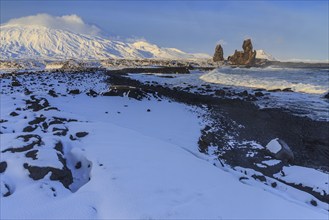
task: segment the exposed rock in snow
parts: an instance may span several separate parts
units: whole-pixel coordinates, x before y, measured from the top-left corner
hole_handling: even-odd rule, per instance
[[[260,49],[261,50],[256,50],[256,58],[259,59],[266,59],[270,61],[277,61],[277,59],[270,54],[266,52],[265,51]]]
[[[140,41],[132,43],[128,43],[119,41],[106,39],[98,36],[94,36],[76,33],[66,30],[62,30],[38,25],[18,24],[5,24],[0,26],[1,34],[0,44],[1,44],[0,52],[2,59],[48,59],[52,60],[76,58],[77,59],[96,59],[119,58],[163,58],[167,59],[180,58],[184,59],[207,58],[211,58],[206,54],[189,54],[174,48],[162,48],[145,41]]]
[[[293,153],[287,144],[282,140],[278,138],[272,140],[266,145],[266,149],[268,149],[275,157],[277,159],[281,160],[285,162],[290,162],[294,160],[294,155]]]

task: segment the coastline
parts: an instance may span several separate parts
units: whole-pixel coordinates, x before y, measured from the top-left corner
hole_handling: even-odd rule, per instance
[[[7,144],[22,138],[29,143],[36,138],[31,144],[7,148],[5,143],[2,147],[3,159],[6,165],[3,179],[8,195],[18,199],[16,189],[23,189],[5,175],[12,173],[13,165],[11,160],[18,164],[23,161],[23,167],[37,185],[40,181],[50,184],[57,184],[54,197],[61,196],[63,188],[70,189],[73,193],[83,186],[82,190],[93,186],[94,180],[102,181],[101,177],[97,175],[105,164],[110,165],[131,151],[135,152],[134,143],[136,134],[142,134],[155,140],[161,137],[162,143],[174,144],[174,149],[180,149],[187,155],[191,155],[195,161],[203,161],[210,166],[214,165],[220,174],[224,171],[233,176],[236,182],[259,188],[272,193],[277,196],[284,192],[294,201],[327,213],[328,197],[325,182],[301,178],[306,171],[322,178],[328,174],[326,163],[328,159],[328,141],[324,138],[329,127],[329,122],[317,121],[304,117],[296,116],[281,109],[259,109],[254,102],[259,98],[256,93],[240,92],[228,88],[223,95],[222,90],[216,90],[213,95],[206,92],[212,90],[211,85],[176,87],[165,86],[152,81],[147,83],[136,80],[133,76],[144,77],[138,73],[130,73],[132,69],[120,70],[101,70],[97,71],[81,72],[77,70],[70,72],[61,71],[11,74],[4,75],[2,79],[4,102],[6,109],[1,112],[1,128]],[[289,145],[295,154],[295,161],[288,164],[274,158],[264,147],[270,140],[277,137],[283,138]],[[133,147],[130,151],[118,148],[123,155],[116,159],[116,154],[111,156],[112,160],[107,161],[108,156],[104,154],[103,160],[96,159],[108,151],[104,147],[115,139],[114,149],[123,142],[125,147]],[[38,153],[45,150],[57,154],[58,159],[51,160],[46,163],[63,165],[44,165],[45,155]],[[156,77],[192,76],[189,74],[163,74],[157,73]],[[151,157],[162,156],[154,149],[156,145],[146,145],[148,150],[154,151]],[[162,166],[169,167],[171,158],[178,156],[171,153],[169,158],[160,157],[168,161]],[[148,151],[142,151],[137,154],[148,161]],[[121,136],[112,136],[117,130],[126,129]],[[52,174],[49,181],[45,175],[49,170]],[[133,131],[134,137],[122,135]],[[21,154],[26,154],[20,159],[11,159]],[[194,174],[188,166],[184,172]],[[300,169],[296,178],[293,174],[295,169]],[[100,120],[104,120],[109,123],[94,124]],[[131,159],[132,164],[136,156],[137,151]],[[108,134],[108,127],[115,126]],[[189,109],[188,112],[179,110],[180,108]],[[169,172],[165,178],[173,178]],[[137,68],[136,72],[146,70]],[[186,114],[195,115],[190,118]],[[143,168],[142,172],[150,171]],[[162,70],[168,72],[168,67]],[[101,148],[97,147],[99,140]],[[52,142],[50,137],[55,138]]]

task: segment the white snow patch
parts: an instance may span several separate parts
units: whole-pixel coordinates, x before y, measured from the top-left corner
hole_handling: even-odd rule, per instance
[[[278,140],[280,139],[276,138],[272,140],[264,147],[267,149],[271,152],[275,154],[279,152],[282,148],[282,147]]]
[[[262,164],[264,164],[268,166],[273,166],[281,162],[280,160],[273,159],[271,160],[262,161]]]
[[[290,167],[285,167],[284,166],[283,171],[285,175],[282,176],[281,174],[275,174],[274,176],[283,180],[289,183],[294,183],[298,184],[300,183],[305,186],[311,187],[314,191],[322,193],[320,192],[324,191],[327,194],[329,194],[329,174],[314,169],[298,166],[288,166]]]

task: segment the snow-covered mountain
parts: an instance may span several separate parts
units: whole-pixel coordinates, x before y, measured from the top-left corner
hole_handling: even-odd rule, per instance
[[[276,61],[277,59],[270,54],[266,52],[265,51],[260,49],[261,50],[256,50],[256,58],[261,59],[266,59],[272,61]]]
[[[51,28],[40,25],[12,24],[8,23],[0,26],[1,35],[0,42],[1,46],[0,53],[2,59],[68,59],[72,58],[77,59],[95,59],[118,58],[152,58],[175,59],[184,59],[209,58],[208,54],[190,54],[174,48],[162,48],[154,44],[149,43],[145,41],[138,41],[133,43],[123,42],[115,40],[111,40],[98,36],[88,35],[79,33],[75,33],[68,30],[63,30],[56,28]]]

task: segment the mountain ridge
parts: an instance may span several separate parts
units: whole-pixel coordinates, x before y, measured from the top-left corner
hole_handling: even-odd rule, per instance
[[[270,61],[278,61],[277,59],[270,54],[261,49],[257,50],[256,51],[256,58],[259,59],[266,59]]]
[[[52,60],[75,59],[89,60],[96,59],[123,58],[130,59],[149,58],[172,59],[198,59],[202,58],[207,59],[211,57],[206,54],[193,54],[187,53],[175,48],[163,48],[145,41],[138,41],[131,43],[107,39],[102,37],[76,33],[66,30],[45,27],[38,25],[29,25],[5,24],[0,26],[1,32],[0,44],[1,44],[0,52],[2,59],[48,59]]]

